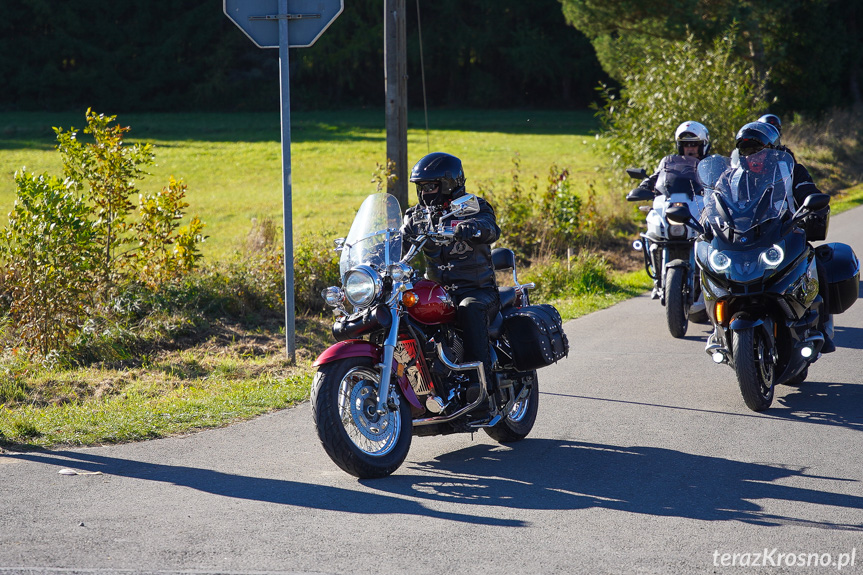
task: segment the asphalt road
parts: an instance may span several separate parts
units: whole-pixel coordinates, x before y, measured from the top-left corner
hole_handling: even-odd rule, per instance
[[[778,388],[772,409],[758,415],[745,408],[731,367],[714,365],[703,351],[707,326],[693,325],[683,341],[670,338],[659,303],[640,297],[565,324],[571,344],[570,358],[540,372],[541,404],[537,426],[526,440],[511,447],[498,446],[483,433],[415,439],[406,463],[393,477],[359,482],[332,465],[316,439],[308,404],[222,429],[134,444],[0,455],[0,575],[11,573],[449,573],[738,573],[732,563],[760,573],[863,572],[863,461],[858,433],[863,433],[863,301],[836,319],[838,351],[813,364],[805,385]],[[829,239],[849,243],[863,255],[862,210],[833,217]],[[85,474],[60,475],[65,467]]]

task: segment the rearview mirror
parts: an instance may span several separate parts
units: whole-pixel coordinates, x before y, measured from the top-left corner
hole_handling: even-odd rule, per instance
[[[479,200],[474,194],[467,194],[465,195],[453,200],[450,205],[450,212],[444,217],[462,217],[474,215],[480,212]]]
[[[813,212],[821,210],[828,206],[830,201],[830,197],[828,194],[816,193],[806,197],[802,206]]]

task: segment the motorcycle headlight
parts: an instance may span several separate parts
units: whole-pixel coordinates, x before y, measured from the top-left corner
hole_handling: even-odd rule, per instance
[[[731,258],[721,251],[715,250],[710,253],[708,260],[711,267],[716,271],[720,272],[726,270],[731,264]]]
[[[673,237],[678,238],[687,236],[687,228],[683,225],[673,224],[675,225],[669,225],[668,229],[669,237]]]
[[[321,295],[328,305],[332,307],[337,307],[344,301],[345,297],[344,292],[338,287],[329,287],[322,290]]]
[[[761,256],[763,263],[770,267],[775,268],[784,260],[784,251],[780,245],[775,244],[762,253]]]
[[[371,268],[367,266],[359,266],[345,273],[344,284],[344,290],[345,296],[348,302],[355,307],[367,307],[372,304],[380,293],[382,286],[380,276]]]
[[[388,273],[395,282],[402,282],[408,280],[411,276],[413,269],[406,264],[399,262],[389,266]]]

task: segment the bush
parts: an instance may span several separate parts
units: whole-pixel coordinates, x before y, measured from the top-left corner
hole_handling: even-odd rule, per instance
[[[134,183],[145,174],[143,168],[154,161],[150,145],[128,145],[122,140],[129,127],[111,126],[117,117],[100,115],[88,110],[85,134],[92,135],[94,142],[83,142],[74,128],[68,131],[55,127],[66,180],[46,175],[38,176],[22,172],[16,175],[18,197],[3,234],[0,255],[4,267],[3,288],[12,329],[28,352],[45,358],[68,349],[87,317],[110,317],[114,298],[126,284],[142,281],[153,288],[181,277],[194,269],[201,256],[196,246],[203,240],[203,224],[197,217],[181,228],[179,221],[184,217],[186,185],[172,178],[169,185],[156,195],[139,194]],[[130,218],[136,209],[140,219],[136,222]],[[136,193],[139,197],[137,206],[131,199]]]
[[[710,46],[703,46],[691,35],[683,42],[670,42],[656,39],[665,49],[629,63],[619,96],[603,85],[600,89],[604,101],[597,114],[601,122],[608,152],[612,160],[613,180],[620,182],[626,179],[624,171],[628,167],[646,167],[650,173],[664,155],[675,153],[673,134],[679,124],[687,120],[699,121],[707,127],[711,135],[712,153],[729,154],[733,150],[735,134],[742,125],[758,118],[766,107],[764,100],[766,79],[755,80],[753,67],[734,56],[734,47],[737,40],[736,30],[732,27],[723,38],[718,39]]]
[[[501,229],[501,238],[498,245],[510,248],[523,260],[530,260],[538,256],[551,254],[562,255],[567,253],[567,248],[582,245],[602,227],[602,217],[599,213],[592,187],[588,187],[586,197],[581,196],[572,189],[569,169],[551,165],[546,178],[546,184],[542,189],[537,175],[526,185],[522,183],[519,153],[513,156],[513,167],[510,188],[498,190],[485,183],[479,183],[479,193],[487,198],[495,210],[498,224]]]
[[[582,252],[568,262],[556,260],[535,263],[525,273],[522,282],[536,282],[536,288],[531,294],[537,300],[549,300],[563,297],[602,293],[612,289],[613,285],[610,279],[611,267],[605,259],[599,255],[586,252]]]

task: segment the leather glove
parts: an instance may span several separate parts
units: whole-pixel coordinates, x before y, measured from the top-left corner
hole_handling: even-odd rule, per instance
[[[467,220],[458,223],[454,231],[454,237],[458,240],[462,240],[473,239],[477,234],[479,228],[475,221],[471,220]]]

